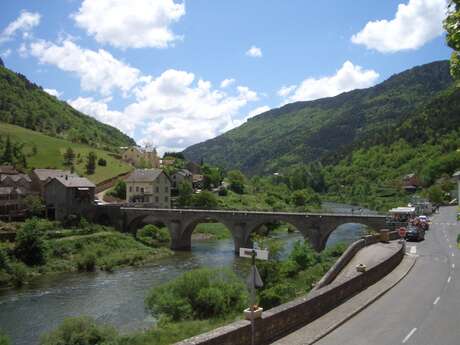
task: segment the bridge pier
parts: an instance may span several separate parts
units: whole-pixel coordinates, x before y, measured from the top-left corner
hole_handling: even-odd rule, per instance
[[[173,250],[191,251],[191,234],[184,233],[184,228],[182,224],[179,220],[172,220],[167,225],[170,232],[171,238],[171,243],[170,248]]]
[[[231,232],[233,237],[234,243],[234,250],[235,254],[239,254],[240,248],[252,248],[253,244],[253,243],[250,238],[251,231],[246,223],[238,223],[231,226],[230,230]]]

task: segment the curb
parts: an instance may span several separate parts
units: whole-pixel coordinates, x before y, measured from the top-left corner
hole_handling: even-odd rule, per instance
[[[416,257],[411,255],[405,254],[402,261],[397,267],[378,282],[354,296],[344,303],[308,325],[304,326],[305,332],[306,334],[310,333],[311,335],[304,337],[301,342],[289,340],[290,335],[284,336],[287,342],[283,342],[283,338],[279,339],[272,344],[281,345],[287,344],[292,345],[310,345],[315,343],[329,334],[366,308],[395,286],[403,279],[404,279],[416,263]],[[377,289],[377,291],[356,307],[338,320],[329,325],[321,326],[321,322],[325,323],[330,322],[325,317],[329,316],[330,318],[340,308],[346,308],[348,302],[349,302],[354,298],[361,296],[367,292],[369,293],[372,288]],[[312,334],[305,329],[310,326],[319,330],[316,334]],[[382,286],[386,278],[388,286]],[[292,333],[292,335],[302,330],[302,328]],[[383,288],[378,290],[379,285]]]
[[[416,257],[405,254],[405,255],[401,263],[393,271],[397,270],[399,266],[405,264],[404,260],[408,266],[406,270],[397,280],[393,282],[387,287],[369,299],[362,305],[359,306],[359,307],[344,318],[329,328],[325,330],[325,332],[319,335],[309,343],[301,344],[304,345],[308,345],[316,343],[318,341],[336,329],[373,303],[381,297],[399,283],[403,279],[404,279],[414,266],[416,261]],[[392,275],[392,272],[388,273]]]

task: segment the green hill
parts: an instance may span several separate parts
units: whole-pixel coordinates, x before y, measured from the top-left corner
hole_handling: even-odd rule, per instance
[[[91,151],[95,152],[98,158],[102,158],[106,160],[107,166],[97,166],[95,173],[87,177],[96,184],[121,174],[128,172],[132,169],[130,165],[119,160],[117,156],[112,153],[98,149],[96,149],[84,144],[72,143],[62,139],[48,136],[44,134],[27,129],[21,127],[0,122],[0,138],[5,138],[9,136],[12,142],[19,142],[24,144],[23,152],[26,154],[28,168],[64,168],[63,161],[63,154],[68,147],[71,147],[76,154],[75,167],[77,173],[83,176],[85,175],[85,166],[87,154]]]
[[[27,80],[25,76],[5,68],[2,61],[0,67],[0,121],[16,125],[76,143],[87,144],[93,147],[109,150],[113,150],[121,146],[129,146],[135,144],[134,140],[117,129],[113,127],[99,122],[95,119],[74,109],[65,102],[61,101],[45,92],[41,87]]]
[[[328,98],[305,102],[296,102],[261,114],[251,119],[241,126],[213,139],[192,146],[183,151],[186,158],[199,162],[202,157],[206,162],[226,168],[238,168],[248,174],[264,174],[282,170],[287,167],[302,163],[306,164],[315,161],[321,161],[325,164],[335,164],[355,150],[379,144],[391,143],[399,138],[412,136],[412,127],[421,126],[425,138],[430,132],[424,130],[429,124],[416,110],[421,109],[442,91],[447,90],[452,84],[448,61],[438,61],[414,68],[393,76],[380,84],[367,89],[356,90]]]

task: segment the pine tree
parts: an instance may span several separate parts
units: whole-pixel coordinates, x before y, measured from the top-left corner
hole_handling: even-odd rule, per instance
[[[8,163],[13,164],[13,148],[10,139],[10,138],[8,135],[6,142],[2,158],[2,162],[4,163]]]
[[[94,174],[96,167],[96,163],[97,157],[95,153],[91,151],[91,152],[88,153],[86,165],[86,174],[89,175]]]
[[[64,154],[64,164],[66,167],[70,167],[74,165],[75,154],[71,147],[69,147]]]

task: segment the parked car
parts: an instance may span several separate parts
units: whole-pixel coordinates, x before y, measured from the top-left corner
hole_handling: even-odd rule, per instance
[[[406,240],[411,241],[411,240],[416,241],[420,241],[425,239],[425,231],[423,228],[411,225],[409,226],[408,226],[406,234]]]

